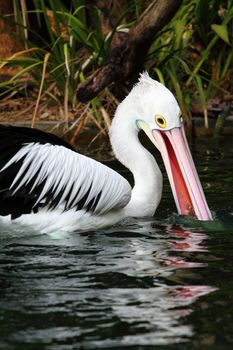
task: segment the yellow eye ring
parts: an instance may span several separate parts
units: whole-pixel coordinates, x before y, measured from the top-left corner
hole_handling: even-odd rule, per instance
[[[156,115],[155,118],[156,124],[161,128],[165,128],[167,124],[165,118],[159,115]]]

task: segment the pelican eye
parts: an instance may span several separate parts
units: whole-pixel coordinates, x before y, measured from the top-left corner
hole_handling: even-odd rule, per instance
[[[155,120],[157,124],[160,128],[165,128],[167,124],[165,118],[159,115],[157,115],[156,117],[155,115]]]

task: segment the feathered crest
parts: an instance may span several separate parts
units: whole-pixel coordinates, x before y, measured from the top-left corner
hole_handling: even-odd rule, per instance
[[[150,78],[149,73],[147,71],[143,71],[145,72],[140,73],[139,78],[139,82],[142,83],[146,83],[151,82],[152,78]]]
[[[134,86],[131,92],[132,95],[139,95],[139,97],[144,96],[146,93],[147,95],[149,90],[154,91],[155,88],[161,87],[161,84],[157,81],[151,78],[146,70],[142,73],[140,73],[139,79],[137,83]]]

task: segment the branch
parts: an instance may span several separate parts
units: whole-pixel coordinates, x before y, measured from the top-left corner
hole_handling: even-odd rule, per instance
[[[116,81],[123,80],[130,76],[136,69],[141,67],[145,59],[148,50],[155,36],[172,18],[183,0],[154,0],[147,8],[134,25],[124,36],[122,33],[116,33],[117,39],[112,42],[107,60],[104,66],[94,72],[92,76],[84,82],[78,86],[77,93],[78,99],[82,102],[86,102],[98,95],[98,93],[111,83]]]

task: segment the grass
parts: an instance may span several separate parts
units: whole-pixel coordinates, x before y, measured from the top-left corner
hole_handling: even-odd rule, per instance
[[[17,29],[17,38],[20,38],[22,50],[12,56],[0,61],[0,69],[6,67],[18,67],[18,71],[8,80],[0,83],[0,98],[12,94],[23,94],[27,96],[32,96],[35,100],[35,104],[32,122],[32,128],[37,120],[39,105],[45,102],[57,104],[62,109],[67,130],[71,127],[76,130],[73,134],[77,136],[88,121],[93,121],[98,128],[100,134],[105,133],[109,126],[110,118],[117,103],[118,97],[113,88],[106,89],[83,108],[76,98],[77,85],[105,62],[115,31],[123,27],[130,27],[139,16],[150,1],[127,0],[121,8],[117,7],[111,13],[116,23],[113,28],[104,28],[103,14],[98,8],[87,8],[85,0],[72,0],[69,7],[65,6],[66,2],[47,0],[33,0],[34,9],[28,9],[26,0],[14,0],[14,25]],[[187,122],[190,126],[192,121],[192,101],[201,103],[204,118],[203,123],[207,129],[209,124],[207,104],[208,100],[228,93],[232,88],[233,53],[232,49],[233,25],[233,0],[215,0],[209,2],[205,0],[184,0],[182,5],[173,19],[155,38],[149,50],[145,64],[151,75],[169,87],[176,95]],[[69,123],[69,114],[75,111],[80,111],[80,117],[70,126]],[[84,108],[86,115],[81,114]]]

